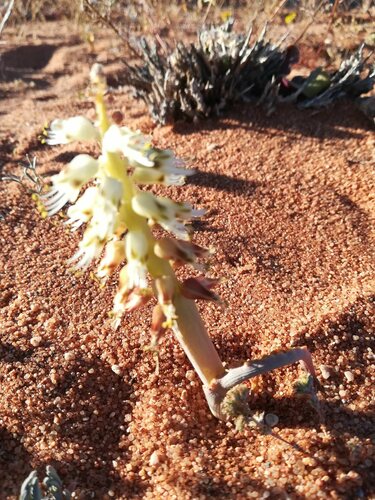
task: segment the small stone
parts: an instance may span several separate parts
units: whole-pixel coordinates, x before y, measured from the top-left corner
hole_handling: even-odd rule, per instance
[[[30,339],[30,341],[31,345],[35,347],[38,347],[40,344],[42,340],[43,339],[39,336],[35,336]]]
[[[75,356],[74,352],[70,351],[69,351],[65,353],[64,354],[64,358],[66,361],[70,361],[74,359],[75,357]]]
[[[207,145],[206,148],[208,152],[211,152],[219,148],[220,147],[219,145],[214,143],[211,143]]]
[[[305,465],[311,466],[315,466],[316,464],[316,460],[314,458],[310,457],[306,457],[302,458],[302,463]]]
[[[326,365],[320,365],[320,369],[322,377],[326,380],[330,378],[331,374],[330,369],[331,368]]]
[[[50,375],[50,379],[53,384],[56,385],[58,381],[56,372],[55,370],[51,370]]]
[[[186,378],[190,381],[194,381],[195,379],[195,372],[192,370],[188,370],[186,373]]]
[[[154,451],[151,455],[149,460],[149,464],[150,466],[154,466],[158,465],[161,461],[161,457],[158,451]]]
[[[277,425],[279,421],[279,420],[278,416],[272,413],[269,413],[265,415],[265,419],[264,419],[267,426],[273,427]]]
[[[339,390],[339,394],[340,398],[345,398],[347,394],[347,391],[345,390]]]
[[[354,376],[353,373],[349,371],[345,371],[344,374],[348,382],[352,382],[354,380]]]
[[[111,369],[115,374],[120,375],[122,374],[121,369],[119,365],[115,364],[111,366]]]

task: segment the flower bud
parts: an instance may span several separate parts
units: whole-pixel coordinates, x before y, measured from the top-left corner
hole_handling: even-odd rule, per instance
[[[151,338],[152,336],[151,345],[156,346],[160,337],[165,333],[166,329],[165,325],[166,321],[166,317],[160,304],[157,304],[153,309],[152,317],[151,330]]]
[[[178,240],[166,237],[164,237],[157,241],[154,247],[154,251],[157,256],[161,258],[174,261],[178,265],[182,265],[188,263],[195,264],[197,258],[207,256],[209,251],[206,249],[189,241]]]
[[[181,289],[181,294],[185,297],[192,300],[200,299],[218,302],[222,302],[221,298],[211,290],[215,286],[218,284],[219,280],[214,278],[209,278],[202,276],[195,278],[189,278],[185,280],[182,284]]]

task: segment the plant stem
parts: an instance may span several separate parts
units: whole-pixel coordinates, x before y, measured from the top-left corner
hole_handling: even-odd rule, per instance
[[[210,386],[203,386],[204,393],[212,413],[219,419],[226,420],[226,415],[222,412],[221,405],[228,391],[237,385],[256,376],[260,375],[281,367],[300,361],[314,379],[316,376],[310,352],[305,348],[299,348],[270,355],[262,359],[247,362],[240,367],[229,369],[224,376],[217,380],[213,380]]]
[[[274,354],[258,361],[246,362],[243,366],[226,370],[208,334],[194,301],[186,298],[181,295],[179,283],[170,262],[157,256],[154,251],[156,240],[145,218],[137,214],[132,207],[132,199],[138,192],[138,188],[127,172],[127,163],[116,153],[105,153],[102,164],[105,173],[121,182],[123,187],[123,198],[120,210],[120,223],[130,231],[140,231],[147,238],[149,250],[147,265],[148,271],[154,280],[166,277],[171,278],[174,289],[172,300],[177,319],[172,322],[172,330],[202,382],[205,395],[211,411],[218,419],[226,420],[227,416],[222,409],[222,404],[229,390],[237,385],[258,375],[295,362],[300,360],[312,376],[316,377],[310,354],[307,349],[301,348]],[[102,138],[109,126],[104,100],[104,89],[98,82],[95,100],[101,134]]]
[[[185,298],[178,294],[174,300],[177,317],[177,323],[173,329],[175,335],[200,378],[204,386],[209,386],[213,380],[223,377],[225,374],[225,369],[215,348],[208,334],[194,301]]]

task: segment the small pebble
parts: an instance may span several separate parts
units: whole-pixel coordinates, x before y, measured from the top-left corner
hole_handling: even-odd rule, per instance
[[[273,427],[277,425],[279,421],[279,420],[278,416],[272,413],[269,413],[265,415],[265,419],[264,419],[267,426]]]
[[[30,339],[30,341],[31,345],[35,347],[38,347],[40,344],[42,340],[43,339],[39,336],[35,336]]]
[[[161,458],[158,452],[159,451],[154,451],[151,455],[149,461],[149,465],[151,466],[155,466],[159,464],[161,460]]]
[[[64,358],[66,361],[70,361],[73,360],[75,356],[74,352],[70,351],[67,351],[69,352],[64,353]]]
[[[345,398],[347,394],[347,391],[345,390],[341,390],[339,391],[339,395],[341,398]]]
[[[326,380],[331,376],[330,368],[326,365],[320,365],[320,369],[322,377]]]
[[[194,381],[195,379],[195,374],[193,370],[188,370],[185,375],[188,380],[190,381]]]
[[[349,381],[347,382],[352,382],[354,379],[354,377],[353,373],[349,371],[345,371],[344,374],[346,378]]]
[[[121,369],[119,365],[115,364],[111,366],[112,371],[116,374],[119,375],[121,375]]]
[[[56,372],[55,370],[51,370],[50,375],[50,379],[53,384],[56,385],[58,381]]]

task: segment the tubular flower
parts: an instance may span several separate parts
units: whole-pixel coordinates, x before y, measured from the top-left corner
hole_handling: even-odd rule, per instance
[[[129,231],[125,239],[125,254],[127,261],[127,265],[120,271],[119,289],[115,297],[113,312],[115,316],[115,326],[117,327],[121,317],[125,311],[130,311],[142,306],[148,301],[152,294],[151,290],[148,287],[147,273],[148,243],[147,239],[141,231]]]
[[[59,119],[53,120],[44,133],[46,136],[45,142],[49,145],[67,144],[76,141],[87,141],[99,139],[99,131],[90,120],[82,116],[76,116],[63,120]]]
[[[146,263],[148,255],[148,243],[146,238],[142,232],[138,231],[130,231],[126,236],[125,243],[126,241],[126,256],[128,263],[126,267],[127,271],[127,276],[126,285],[128,289],[138,288],[143,289],[148,287],[147,278],[147,268]]]
[[[106,245],[105,250],[104,256],[100,262],[96,275],[101,279],[106,278],[112,274],[125,258],[125,245],[123,240],[112,240]]]
[[[184,162],[176,158],[171,150],[162,150],[152,147],[148,138],[144,137],[139,131],[133,132],[126,127],[119,127],[116,125],[112,125],[105,134],[103,140],[103,149],[108,152],[115,153],[122,153],[125,157],[129,165],[134,168],[133,180],[140,184],[184,185],[186,175],[192,175],[195,171],[182,168]]]
[[[202,299],[222,303],[221,298],[215,293],[211,290],[219,283],[219,280],[214,278],[208,278],[204,276],[199,277],[186,279],[182,284],[181,288],[181,292],[183,296],[189,299],[196,300]]]
[[[94,203],[92,209],[91,219],[82,240],[79,244],[79,249],[76,253],[70,260],[71,263],[76,262],[75,267],[86,269],[94,259],[98,258],[106,242],[112,238],[115,230],[118,218],[118,210],[122,195],[122,186],[120,182],[110,177],[106,177],[102,185],[98,187],[97,194],[93,199]],[[75,228],[84,222],[83,218],[79,218],[78,212],[76,218],[72,223]],[[86,209],[89,217],[88,207],[86,205]]]
[[[82,187],[85,184],[95,175],[98,170],[99,161],[86,154],[80,154],[73,159],[64,170],[52,177],[53,188],[41,198],[47,209],[49,215],[53,215],[59,211],[65,204],[69,202],[73,203],[77,198]]]
[[[158,240],[155,244],[154,251],[157,256],[164,259],[171,260],[178,266],[186,264],[190,264],[197,269],[201,270],[205,269],[205,266],[198,263],[196,259],[202,257],[206,257],[210,251],[192,242],[174,239],[167,237],[165,237]]]
[[[184,164],[182,160],[176,158],[171,150],[161,150],[154,148],[150,148],[146,153],[149,160],[153,163],[152,168],[150,168],[139,166],[134,169],[133,179],[140,184],[153,184],[176,185],[184,185],[186,176],[194,174],[194,170],[188,170],[181,168]]]
[[[120,271],[119,288],[115,296],[114,301],[113,313],[114,315],[114,327],[117,328],[119,326],[122,315],[128,311],[132,311],[146,304],[153,294],[151,289],[148,286],[146,268],[139,263],[137,265],[134,260],[130,262]]]
[[[67,211],[67,214],[69,218],[66,223],[70,225],[72,230],[74,231],[80,227],[83,223],[87,223],[91,219],[96,200],[99,195],[99,191],[97,187],[89,187],[77,201],[75,204],[70,206]]]
[[[195,210],[188,204],[175,202],[167,198],[158,197],[148,192],[139,192],[132,200],[132,207],[135,212],[140,215],[147,218],[152,222],[156,222],[166,230],[171,232],[181,239],[185,240],[189,240],[189,235],[185,225],[180,221],[185,221],[203,214],[204,210]]]
[[[138,166],[153,167],[153,162],[148,159],[146,155],[147,150],[151,147],[149,139],[144,136],[139,131],[133,132],[127,127],[120,127],[116,125],[111,125],[103,137],[103,150],[110,153],[122,153],[125,157],[131,166],[137,165]]]

